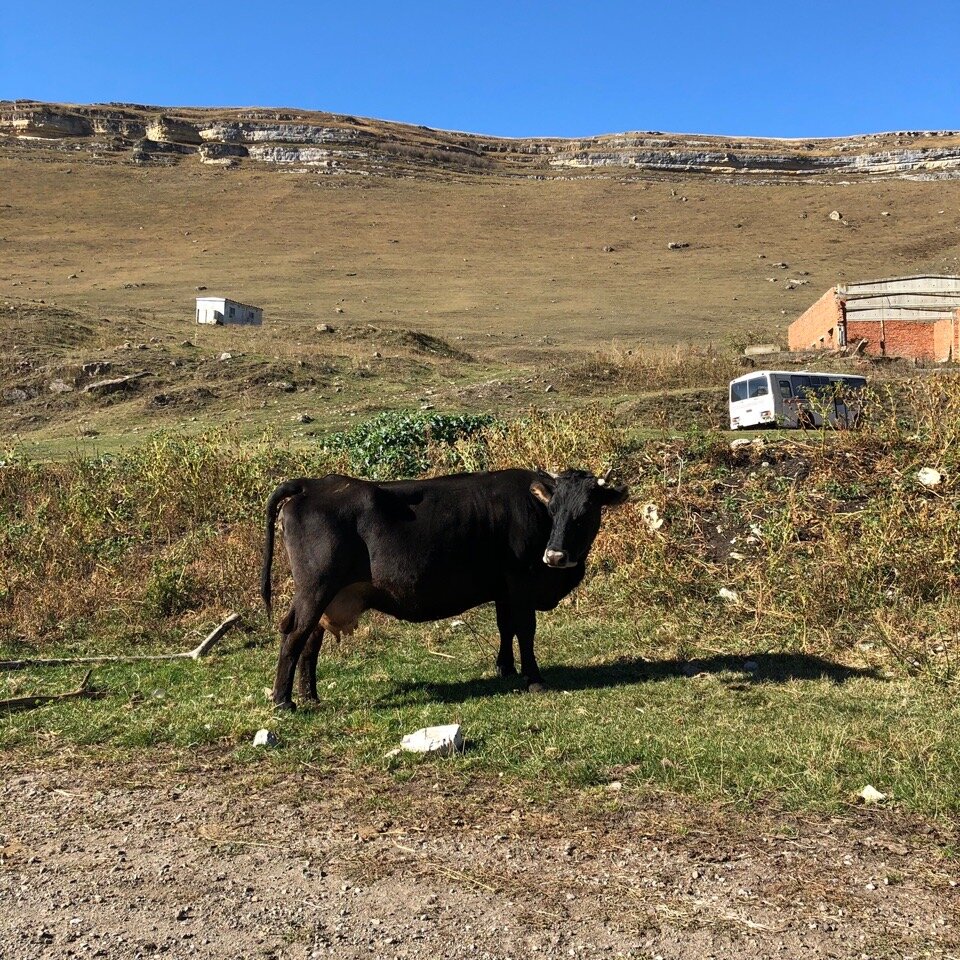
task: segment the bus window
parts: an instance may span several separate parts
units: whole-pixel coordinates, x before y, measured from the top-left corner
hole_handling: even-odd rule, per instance
[[[796,375],[791,377],[795,396],[802,399],[806,398],[811,385],[809,376]]]
[[[741,401],[748,398],[747,384],[746,380],[732,382],[730,386],[730,402],[736,402]]]
[[[778,382],[781,395],[783,399],[790,399],[792,396],[792,391],[790,379],[780,379]]]
[[[748,395],[750,399],[768,395],[769,391],[766,376],[752,377],[748,382]]]

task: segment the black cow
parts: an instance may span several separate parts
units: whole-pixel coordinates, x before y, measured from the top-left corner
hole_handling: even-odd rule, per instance
[[[602,508],[620,505],[627,497],[628,489],[578,469],[555,475],[538,471],[514,469],[492,472],[454,475],[425,480],[377,483],[334,474],[318,479],[295,479],[279,485],[267,504],[261,591],[269,616],[271,609],[271,573],[276,517],[282,512],[284,539],[295,585],[292,603],[280,626],[282,640],[272,698],[278,709],[294,709],[291,688],[298,663],[300,697],[316,701],[316,664],[325,629],[337,635],[352,632],[364,610],[375,609],[406,621],[423,622],[450,617],[487,602],[495,602],[500,644],[496,665],[499,676],[514,674],[513,636],[517,636],[522,671],[531,692],[544,689],[533,646],[537,610],[551,610],[582,581],[585,561],[600,528]]]

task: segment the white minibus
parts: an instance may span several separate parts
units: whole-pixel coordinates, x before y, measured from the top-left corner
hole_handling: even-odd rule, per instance
[[[862,392],[866,386],[866,378],[859,376],[801,371],[774,371],[762,370],[751,372],[731,381],[729,387],[729,413],[731,430],[765,427],[800,428],[821,427],[825,421],[833,428],[853,427],[859,418]]]

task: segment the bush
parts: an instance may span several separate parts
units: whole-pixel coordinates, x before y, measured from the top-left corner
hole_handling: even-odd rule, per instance
[[[146,585],[144,603],[147,613],[158,617],[172,617],[187,611],[197,604],[197,591],[195,582],[186,569],[181,566],[168,566],[161,561],[156,561]]]
[[[350,471],[369,478],[381,480],[414,477],[428,470],[432,462],[431,451],[439,447],[454,447],[457,443],[474,437],[496,422],[490,415],[462,415],[426,414],[415,412],[387,412],[361,423],[351,430],[331,437],[325,444],[325,452],[345,455]]]

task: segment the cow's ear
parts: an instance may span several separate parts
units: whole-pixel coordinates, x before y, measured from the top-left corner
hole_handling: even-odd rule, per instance
[[[629,488],[624,485],[611,485],[606,483],[598,486],[597,491],[600,502],[603,506],[610,507],[615,507],[624,503],[629,498]]]
[[[530,491],[533,496],[545,505],[550,503],[552,495],[548,488],[540,480],[534,480],[530,487]]]

